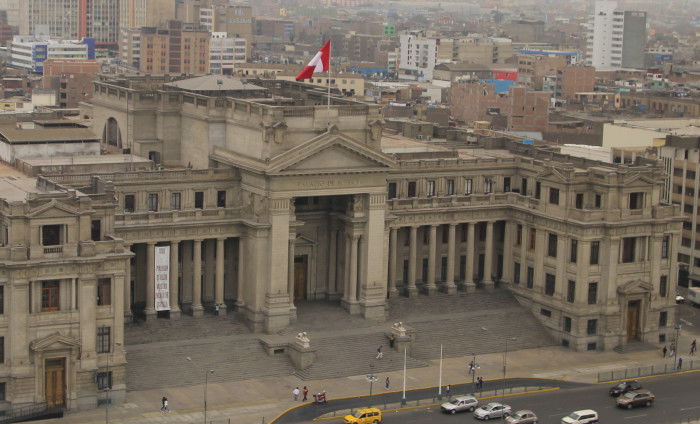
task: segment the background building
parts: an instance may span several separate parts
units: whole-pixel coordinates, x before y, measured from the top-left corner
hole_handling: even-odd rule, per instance
[[[92,97],[94,86],[93,82],[97,74],[100,70],[100,66],[95,60],[61,59],[48,59],[44,64],[42,83],[43,88],[48,89],[53,89],[56,93],[56,104],[61,108],[77,108],[81,102],[89,101]]]
[[[644,68],[644,53],[646,45],[646,12],[618,10],[616,1],[596,1],[594,13],[588,24],[587,43],[587,53],[586,60],[588,65],[593,66],[598,70],[602,70],[614,68]]]
[[[210,73],[219,74],[233,74],[236,65],[246,63],[247,41],[245,38],[237,38],[229,37],[226,32],[212,32],[209,41],[209,65]]]
[[[400,43],[399,68],[400,71],[415,78],[424,78],[428,80],[432,80],[437,58],[437,39],[426,37],[424,32],[408,32],[400,35]]]
[[[10,47],[10,66],[20,68],[39,73],[43,72],[43,61],[50,59],[95,59],[95,39],[87,38],[80,40],[59,40],[47,38],[28,36],[15,36]]]

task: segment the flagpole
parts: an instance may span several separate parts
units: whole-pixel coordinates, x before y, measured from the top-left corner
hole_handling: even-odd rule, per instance
[[[329,62],[328,60],[329,66],[328,72],[327,89],[327,130],[330,131],[330,101],[331,79],[331,70],[332,48],[332,44],[329,40]]]

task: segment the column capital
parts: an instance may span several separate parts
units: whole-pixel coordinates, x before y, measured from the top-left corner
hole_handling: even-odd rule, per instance
[[[438,224],[432,223],[430,225],[431,229],[434,228],[436,228],[442,224]]]
[[[150,246],[154,246],[159,242],[155,242],[149,241],[145,243],[150,247]]]
[[[447,224],[450,226],[448,227],[453,228],[455,227],[460,224],[452,222]]]

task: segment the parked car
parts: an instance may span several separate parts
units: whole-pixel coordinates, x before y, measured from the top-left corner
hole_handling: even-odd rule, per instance
[[[562,418],[561,424],[585,424],[598,423],[599,421],[597,412],[593,410],[587,409],[573,412],[567,416]]]
[[[685,298],[679,294],[677,294],[675,298],[676,303],[679,304],[683,304],[685,302]]]
[[[530,410],[520,410],[513,413],[513,414],[506,418],[506,423],[511,424],[536,424],[538,421],[538,419],[534,412]]]
[[[344,424],[377,424],[382,422],[382,414],[380,410],[376,408],[366,408],[357,410],[354,414],[344,416]]]
[[[638,390],[636,391],[630,391],[619,397],[618,397],[616,402],[618,407],[626,408],[630,409],[637,406],[651,406],[655,398],[654,394],[648,390]]]
[[[635,380],[625,381],[618,384],[612,387],[609,391],[609,396],[617,397],[628,392],[641,389],[641,385]]]
[[[483,420],[487,420],[493,418],[500,418],[512,414],[512,409],[510,406],[495,402],[494,402],[478,407],[474,412],[474,417]]]
[[[475,397],[471,396],[459,396],[441,405],[441,411],[444,412],[454,414],[458,412],[468,411],[472,412],[476,409],[478,405],[478,401]]]

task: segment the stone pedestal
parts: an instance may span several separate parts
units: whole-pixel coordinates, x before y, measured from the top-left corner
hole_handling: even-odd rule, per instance
[[[464,282],[462,285],[463,290],[467,293],[471,293],[475,292],[476,288],[476,284],[472,281],[466,281],[468,282]]]
[[[181,311],[179,310],[176,311],[172,310],[169,313],[169,319],[173,320],[177,320],[181,318]]]
[[[287,350],[288,356],[296,369],[303,370],[312,365],[316,358],[316,349],[312,348],[308,336],[304,333],[299,333],[296,338],[295,342],[290,344]]]
[[[415,297],[419,295],[418,288],[415,286],[408,286],[406,290],[406,295],[409,297]]]
[[[411,355],[413,345],[415,340],[415,330],[408,326],[407,326],[400,322],[397,322],[392,325],[390,333],[388,333],[387,337],[394,337],[394,348],[397,352],[402,353],[406,350]]]
[[[204,314],[204,310],[203,306],[192,306],[191,308],[191,312],[193,317],[202,317]]]
[[[433,296],[433,295],[437,294],[437,286],[434,284],[426,284],[424,288],[423,289],[424,293],[429,296]]]
[[[453,283],[447,283],[445,286],[445,291],[446,293],[451,295],[456,293],[457,289],[457,286]]]
[[[226,316],[227,314],[227,308],[226,304],[222,304],[224,303],[216,305],[215,306],[215,312],[217,316]]]

